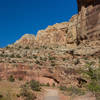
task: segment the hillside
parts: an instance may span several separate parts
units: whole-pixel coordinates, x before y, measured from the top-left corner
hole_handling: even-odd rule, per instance
[[[30,34],[26,34],[20,39],[13,44],[6,46],[8,47],[2,48],[0,50],[0,79],[4,80],[8,80],[11,75],[13,76],[15,80],[17,80],[21,79],[24,81],[36,80],[40,82],[41,84],[45,84],[49,83],[51,86],[53,83],[57,86],[65,86],[70,87],[70,86],[83,88],[82,87],[84,86],[78,82],[80,82],[80,80],[84,80],[86,83],[90,83],[91,79],[87,76],[81,72],[88,71],[91,66],[93,70],[99,68],[100,64],[100,40],[96,40],[96,39],[92,41],[88,39],[82,40],[77,40],[77,16],[79,15],[76,15],[71,18],[69,22],[58,23],[54,25],[50,26],[48,26],[45,30],[41,30],[38,32],[36,38],[35,36]],[[77,41],[81,43],[77,45]]]

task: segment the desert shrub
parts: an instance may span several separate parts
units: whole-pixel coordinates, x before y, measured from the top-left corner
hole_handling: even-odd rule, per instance
[[[55,62],[53,61],[51,61],[51,66],[56,66]]]
[[[91,91],[96,97],[97,98],[99,98],[98,100],[100,99],[100,72],[100,68],[94,69],[91,67],[91,63],[90,65],[89,63],[88,70],[84,72],[83,70],[83,72],[89,76],[90,80],[86,86],[87,90]],[[92,64],[93,64],[93,63],[92,62]],[[99,95],[98,96],[98,94],[99,94]]]
[[[17,58],[21,58],[21,57],[18,53],[16,56]]]
[[[48,83],[45,85],[49,87],[51,85]]]
[[[57,58],[49,56],[49,60],[55,60]]]
[[[10,57],[8,55],[4,55],[6,57]]]
[[[0,57],[4,57],[4,55],[2,54],[0,54]]]
[[[85,93],[85,91],[77,87],[72,87],[72,86],[68,88],[65,90],[71,94],[69,95],[74,95],[72,94],[79,95],[84,95]]]
[[[32,80],[30,82],[30,86],[33,91],[40,91],[41,90],[40,83],[38,81]]]
[[[10,75],[8,79],[10,82],[14,82],[15,80],[13,76],[14,75]]]
[[[40,63],[37,59],[35,62],[36,64],[40,64]]]
[[[31,49],[28,47],[28,46],[24,48],[26,49]]]
[[[21,89],[20,95],[18,95],[24,97],[24,100],[35,100],[36,98],[36,96],[30,91],[29,90],[27,87],[23,86]]]
[[[58,88],[62,91],[66,91],[67,89],[67,87],[66,86],[62,86],[62,85]]]
[[[14,58],[16,56],[13,54],[9,56],[12,58]]]
[[[51,66],[55,66],[55,63],[51,63]]]
[[[11,47],[7,46],[4,48],[8,49]]]
[[[36,60],[35,63],[42,66],[43,65],[40,61]]]
[[[21,88],[20,95],[21,96],[25,97],[28,96],[28,89],[24,84]]]
[[[65,91],[69,93],[71,95],[75,94],[76,95],[83,95],[85,92],[81,89],[77,87],[72,87],[72,86],[67,88],[66,86],[61,86],[59,87],[61,91]]]
[[[88,84],[88,89],[93,92],[100,92],[100,84],[99,84],[95,81],[93,81]]]
[[[33,93],[29,92],[27,98],[26,96],[25,100],[35,100],[36,98],[36,97]]]
[[[47,49],[47,46],[41,46],[45,49]]]
[[[90,78],[91,76],[91,81],[88,85],[88,89],[94,93],[96,95],[96,94],[100,94],[100,68],[99,68],[95,70],[91,69],[93,70],[92,74],[89,74]],[[98,96],[95,97],[99,98],[98,97]],[[99,96],[100,98],[100,95]]]
[[[45,57],[42,59],[45,61],[47,61],[47,58]]]
[[[79,59],[75,59],[74,62],[75,66],[76,65],[80,63]]]
[[[18,80],[21,81],[24,79],[21,77],[19,77]]]
[[[66,61],[66,58],[62,58],[63,61]]]
[[[40,86],[44,86],[49,87],[51,85],[48,83],[45,84],[43,83],[41,84],[40,85]]]
[[[16,94],[16,95],[19,99],[20,95],[20,94]]]
[[[32,58],[37,59],[37,56],[35,55],[32,56],[34,57]]]
[[[21,46],[19,46],[19,49],[23,47]]]
[[[56,86],[54,82],[52,85],[54,88]]]
[[[0,99],[4,98],[3,97],[2,93],[1,95],[0,93]]]

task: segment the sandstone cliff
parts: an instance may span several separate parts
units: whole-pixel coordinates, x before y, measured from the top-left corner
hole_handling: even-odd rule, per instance
[[[81,73],[80,75],[78,71],[80,68],[84,68],[86,66],[86,62],[91,63],[89,62],[94,62],[94,66],[96,69],[99,65],[99,62],[100,46],[98,41],[97,40],[93,41],[89,41],[88,39],[87,44],[84,40],[78,45],[76,45],[77,37],[77,27],[78,15],[76,15],[72,17],[69,22],[59,23],[56,24],[52,26],[49,26],[44,30],[39,31],[36,37],[34,35],[26,34],[20,39],[13,44],[8,46],[5,48],[0,49],[0,69],[1,67],[0,76],[1,78],[6,79],[11,75],[15,75],[13,76],[18,79],[18,78],[22,77],[24,81],[25,80],[38,79],[38,77],[45,80],[46,82],[50,82],[47,80],[52,79],[54,83],[60,84],[65,84],[69,85],[71,84],[77,86],[78,83],[77,78],[77,77],[81,77]],[[39,77],[38,74],[38,69],[39,71]],[[80,39],[78,38],[79,40],[77,41],[80,41]]]
[[[35,43],[35,36],[31,34],[25,34],[25,35],[21,37],[22,38],[18,40],[13,44],[16,45],[17,47],[17,45],[25,47],[26,46],[33,46]]]
[[[59,23],[56,24],[52,26],[48,26],[45,30],[41,30],[37,33],[36,40],[37,40],[39,44],[44,45],[48,45],[53,44],[51,45],[55,44],[62,45],[70,44],[74,44],[74,43],[76,39],[76,32],[77,34],[76,29],[77,19],[77,15],[73,16],[69,22]]]

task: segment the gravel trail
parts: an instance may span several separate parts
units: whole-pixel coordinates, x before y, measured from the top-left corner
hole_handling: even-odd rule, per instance
[[[47,93],[46,92],[44,100],[59,100],[58,90],[54,89],[46,89]]]

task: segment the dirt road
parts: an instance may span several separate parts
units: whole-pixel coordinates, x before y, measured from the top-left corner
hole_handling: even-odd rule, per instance
[[[44,99],[45,100],[59,100],[58,90],[54,89],[46,89],[46,93]]]

